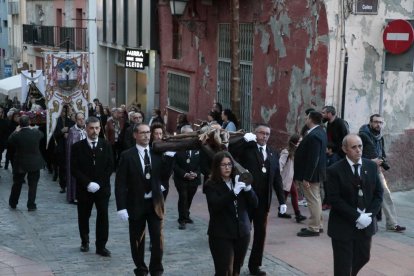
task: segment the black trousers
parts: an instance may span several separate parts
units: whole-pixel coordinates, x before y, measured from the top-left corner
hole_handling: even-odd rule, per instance
[[[152,275],[160,274],[164,271],[162,263],[163,253],[163,219],[161,219],[156,215],[151,198],[144,201],[143,214],[139,219],[129,219],[129,229],[130,243],[132,258],[136,267],[135,272],[138,275],[148,273],[148,269]],[[145,229],[147,223],[150,237],[151,247],[151,256],[149,266],[149,270],[144,260],[145,254]]]
[[[105,248],[108,238],[109,227],[108,218],[108,207],[109,199],[110,195],[99,195],[90,193],[86,199],[78,200],[77,208],[78,214],[78,223],[81,241],[83,245],[84,244],[89,243],[89,219],[91,215],[93,204],[95,204],[97,212],[96,223],[96,240],[95,244],[97,249],[101,249]]]
[[[192,201],[197,190],[198,186],[190,183],[184,183],[180,182],[182,183],[176,184],[176,188],[179,196],[178,201],[178,211],[179,215],[178,222],[181,223],[186,221],[186,219],[189,219],[190,211],[189,212],[192,202]]]
[[[236,239],[231,239],[215,237],[209,236],[209,243],[210,251],[212,255],[214,263],[216,276],[231,276],[240,275],[240,271],[243,264],[250,240],[250,234]]]
[[[38,170],[33,172],[21,173],[13,172],[13,184],[10,195],[9,200],[9,206],[15,207],[18,203],[21,192],[22,184],[24,183],[24,179],[27,173],[28,195],[27,208],[36,208],[35,199],[36,201],[37,186],[40,176],[40,171]]]
[[[253,269],[261,266],[262,264],[263,255],[266,235],[268,212],[267,206],[265,206],[264,202],[259,200],[259,206],[253,212],[252,217],[254,232],[252,248],[249,260],[248,267]]]
[[[371,247],[372,237],[368,237],[363,234],[360,230],[356,239],[349,241],[344,241],[332,239],[332,244],[334,259],[334,276],[342,276],[357,275],[361,268],[369,261],[370,257],[370,253]]]

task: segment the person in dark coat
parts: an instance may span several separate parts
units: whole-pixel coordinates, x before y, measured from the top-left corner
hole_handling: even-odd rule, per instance
[[[258,198],[258,207],[251,212],[251,217],[254,227],[254,237],[249,260],[249,270],[252,275],[266,275],[266,272],[260,269],[262,262],[266,236],[266,231],[267,221],[271,203],[272,195],[272,186],[275,191],[279,202],[279,214],[285,214],[287,209],[283,189],[283,185],[279,165],[279,154],[267,145],[271,132],[270,127],[266,124],[258,124],[255,128],[254,133],[246,133],[241,140],[229,145],[229,150],[236,158],[239,163],[253,175],[253,180],[252,186]]]
[[[363,145],[359,136],[355,134],[350,134],[345,137],[342,144],[343,151],[346,153],[346,157],[335,163],[327,169],[328,195],[332,207],[329,215],[328,230],[328,234],[332,240],[332,244],[334,260],[334,276],[342,276],[357,275],[361,268],[369,261],[372,237],[377,231],[377,223],[376,216],[380,210],[381,206],[383,191],[378,172],[378,168],[375,162],[368,159],[362,158]]]
[[[306,124],[309,129],[296,150],[294,168],[294,180],[301,186],[309,208],[310,214],[309,220],[307,228],[303,228],[296,234],[301,237],[318,236],[320,232],[323,231],[322,208],[320,189],[321,182],[325,181],[326,175],[326,155],[327,139],[325,131],[321,125],[322,119],[322,114],[316,111],[311,111],[306,120]]]
[[[162,263],[164,242],[163,237],[164,206],[163,185],[169,178],[172,168],[171,162],[167,161],[170,157],[156,153],[150,149],[150,127],[146,124],[136,124],[134,127],[134,136],[136,140],[136,146],[130,148],[122,153],[116,175],[115,188],[116,203],[119,217],[124,221],[129,221],[129,230],[130,244],[132,257],[136,267],[134,271],[135,275],[147,275],[149,271],[153,275],[161,275],[164,270]],[[144,261],[145,253],[145,232],[146,224],[148,224],[148,230],[150,234],[151,250],[151,259],[148,268]]]
[[[193,221],[190,217],[190,209],[192,201],[198,187],[201,183],[200,158],[200,150],[187,150],[179,152],[175,155],[174,170],[174,182],[179,196],[178,201],[178,210],[179,216],[178,221],[180,230],[186,229],[186,223],[193,223]],[[189,133],[194,131],[189,124],[180,128],[180,133]]]
[[[24,178],[27,174],[27,182],[29,187],[28,196],[27,207],[29,211],[33,211],[37,209],[35,201],[36,199],[37,186],[40,176],[40,169],[44,168],[45,162],[40,151],[40,143],[44,136],[42,132],[34,128],[30,128],[30,120],[28,116],[24,115],[19,118],[19,127],[10,136],[8,142],[9,146],[15,149],[13,163],[13,184],[9,200],[9,205],[12,209],[16,209],[19,199]]]
[[[209,241],[210,250],[214,261],[215,271],[215,275],[226,275],[233,276],[240,275],[240,271],[243,264],[250,240],[251,224],[249,216],[249,210],[255,209],[258,204],[258,199],[251,185],[239,181],[239,175],[235,176],[234,161],[230,153],[225,151],[222,151],[215,154],[212,165],[212,173],[209,180],[205,184],[204,190],[206,195],[210,217],[208,229]]]
[[[347,122],[341,118],[336,115],[336,111],[335,107],[331,106],[325,106],[322,110],[323,122],[327,122],[326,129],[327,137],[328,141],[334,144],[333,148],[335,153],[339,155],[342,159],[345,155],[341,148],[343,138],[349,133],[348,126]]]
[[[111,193],[110,179],[114,165],[112,152],[110,144],[102,138],[98,138],[100,130],[100,123],[98,118],[91,116],[86,120],[86,128],[87,138],[73,144],[71,151],[71,171],[76,180],[76,191],[78,216],[78,220],[81,242],[80,252],[85,252],[89,251],[89,220],[94,203],[97,211],[96,226],[96,254],[106,257],[110,257],[111,253],[106,247],[108,236],[109,227],[108,218],[108,206]]]

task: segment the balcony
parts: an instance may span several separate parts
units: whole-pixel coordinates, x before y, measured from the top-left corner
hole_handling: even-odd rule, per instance
[[[69,38],[69,49],[76,51],[85,51],[88,49],[87,40],[87,29],[85,28],[66,27],[52,26],[30,25],[23,25],[23,43],[28,44],[42,46],[57,47],[62,49],[66,49],[66,39]]]

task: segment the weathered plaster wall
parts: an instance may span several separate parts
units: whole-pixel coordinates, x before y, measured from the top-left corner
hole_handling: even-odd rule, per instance
[[[254,47],[252,97],[252,123],[265,122],[270,124],[273,130],[270,143],[274,145],[281,146],[285,144],[289,135],[297,131],[302,127],[304,110],[310,107],[321,108],[325,102],[328,47],[328,27],[325,8],[322,0],[286,0],[240,0],[240,23],[253,22],[254,26]],[[218,23],[227,23],[231,22],[229,1],[212,1],[212,5],[202,5],[201,1],[197,1],[197,12],[200,19],[206,21],[206,37],[199,39],[184,28],[182,36],[183,56],[181,60],[171,60],[172,31],[170,10],[165,1],[160,1],[159,9],[160,15],[161,58],[160,95],[161,108],[167,105],[167,71],[174,71],[186,74],[191,77],[190,120],[205,119],[216,97],[217,81],[217,31]],[[175,114],[170,109],[169,116],[169,123],[175,123]],[[187,19],[189,10],[185,13],[183,20]]]
[[[414,2],[410,0],[379,0],[379,10],[377,15],[360,15],[350,14],[345,23],[345,34],[346,44],[349,56],[348,69],[348,75],[346,79],[345,118],[349,123],[351,131],[356,133],[360,126],[367,123],[371,114],[379,113],[381,76],[383,49],[382,35],[387,19],[414,19]],[[414,116],[414,72],[385,72],[385,77],[383,109],[383,113],[386,123],[384,131],[387,151],[392,169],[386,173],[391,187],[398,189],[405,187],[414,187],[414,179],[411,175],[414,168],[414,152],[409,144],[414,136],[412,130],[414,126],[413,120]],[[334,86],[335,72],[340,69],[337,65],[338,52],[336,51],[340,37],[338,36],[339,16],[338,0],[325,0],[328,13],[328,21],[330,36],[330,44],[327,95],[327,104],[335,103],[339,92],[329,88]]]

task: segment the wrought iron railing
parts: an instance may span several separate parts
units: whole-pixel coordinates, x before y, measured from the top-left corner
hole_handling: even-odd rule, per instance
[[[23,42],[27,44],[36,45],[41,45],[53,47],[57,47],[65,49],[67,46],[66,41],[69,40],[69,49],[77,51],[84,51],[88,49],[87,36],[87,28],[66,27],[52,26],[30,25],[23,25]]]

